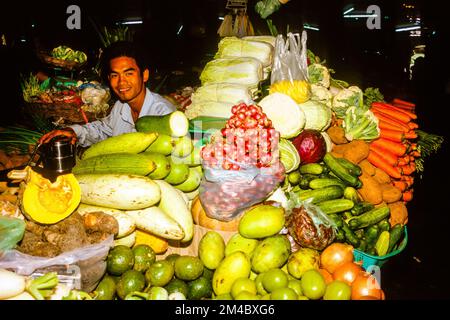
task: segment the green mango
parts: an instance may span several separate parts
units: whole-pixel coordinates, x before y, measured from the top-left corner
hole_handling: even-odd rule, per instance
[[[172,151],[172,155],[176,157],[182,158],[186,157],[191,154],[194,148],[193,142],[192,141],[189,135],[178,138],[174,138],[174,147]]]
[[[163,180],[172,185],[176,185],[181,184],[187,180],[189,176],[189,168],[186,164],[178,163],[173,162],[170,156],[168,156],[171,168],[170,173]]]
[[[248,278],[250,276],[251,268],[251,264],[249,258],[243,252],[237,251],[228,256],[223,259],[215,271],[213,276],[212,283],[214,292],[216,296],[227,294],[230,294],[232,286],[235,280],[239,278],[244,277]]]
[[[279,233],[285,224],[284,208],[280,207],[276,207],[271,205],[258,205],[245,212],[242,217],[239,224],[239,233],[246,238],[265,238]]]
[[[179,190],[187,193],[196,190],[200,185],[202,179],[202,175],[199,171],[194,168],[189,168],[189,174],[187,180],[180,184],[173,186],[178,189],[180,189]]]
[[[174,149],[175,145],[174,138],[168,135],[163,134],[159,134],[156,140],[152,143],[150,145],[145,151],[148,152],[153,152],[160,153],[167,156],[171,154]]]
[[[163,154],[154,152],[143,152],[142,154],[146,156],[154,162],[156,166],[156,169],[149,174],[148,177],[154,180],[158,180],[163,179],[170,173],[171,169],[170,161]]]
[[[287,265],[287,269],[290,275],[299,280],[305,272],[311,269],[318,269],[320,266],[320,253],[316,250],[309,248],[301,248],[290,255]]]
[[[251,258],[259,242],[257,239],[252,239],[246,238],[241,235],[238,232],[229,239],[225,248],[225,256],[228,256],[233,253],[237,251],[241,251],[245,253],[250,258]]]
[[[291,245],[289,241],[285,235],[278,234],[274,236],[268,237],[261,241],[255,250],[251,259],[252,270],[257,273],[265,272],[273,268],[281,268],[285,264],[288,259],[291,252]]]
[[[198,250],[198,255],[200,259],[203,263],[206,268],[213,270],[217,268],[225,255],[225,244],[223,239],[221,235],[214,231],[208,231],[201,239],[199,243]]]

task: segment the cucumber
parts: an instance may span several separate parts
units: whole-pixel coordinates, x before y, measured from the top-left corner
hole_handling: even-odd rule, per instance
[[[333,200],[328,200],[320,202],[316,205],[326,214],[329,214],[336,213],[344,211],[349,210],[354,206],[354,204],[351,200],[345,199],[335,199]]]
[[[375,208],[375,207],[372,203],[366,202],[359,202],[361,203],[356,203],[355,205],[350,211],[353,216],[357,216],[363,213],[371,210]]]
[[[359,203],[360,199],[358,193],[355,188],[351,187],[352,186],[348,186],[344,188],[344,198],[351,200],[356,204]]]
[[[318,175],[322,173],[323,171],[323,166],[317,163],[307,163],[309,164],[301,165],[299,168],[300,173],[305,174],[313,174]]]
[[[156,163],[151,159],[141,154],[116,153],[114,154],[100,155],[88,158],[83,160],[79,160],[72,169],[72,173],[76,175],[83,174],[90,174],[94,173],[103,174],[129,174],[145,176],[156,170]]]
[[[346,183],[354,187],[358,187],[362,186],[362,184],[358,178],[350,173],[347,169],[340,164],[330,153],[326,153],[323,159],[323,160],[333,173],[341,179]]]
[[[187,135],[189,127],[189,122],[186,116],[183,112],[179,111],[175,111],[169,114],[161,116],[154,115],[144,116],[139,118],[136,123],[136,130],[139,132],[156,132],[162,134],[168,135],[174,137],[182,137]]]
[[[81,202],[87,204],[101,206],[114,209],[135,210],[146,208],[157,204],[161,198],[161,191],[159,187],[154,181],[149,178],[144,176],[121,174],[83,174],[81,175],[76,175],[81,191]]]
[[[132,132],[130,133],[126,133],[108,138],[92,145],[87,149],[84,152],[81,157],[82,160],[90,158],[95,156],[102,155],[118,153],[132,153],[136,154],[141,152],[148,148],[157,138],[158,134],[154,132]]]
[[[381,231],[390,231],[390,224],[388,219],[386,218],[382,220],[383,221],[378,222],[378,227],[379,227]]]
[[[336,224],[337,228],[342,228],[343,222],[342,218],[339,215],[335,214],[327,214],[328,217]]]
[[[388,251],[390,238],[390,234],[389,231],[383,231],[378,238],[376,243],[375,245],[375,249],[377,253],[378,256],[382,256],[386,255]]]
[[[312,198],[312,203],[315,204],[322,201],[329,200],[337,199],[342,197],[343,193],[343,191],[341,187],[335,186],[331,186],[323,188],[314,190],[310,190],[305,192],[300,195],[299,196],[300,200],[303,201],[307,199]]]
[[[365,231],[365,236],[368,243],[368,245],[374,246],[379,234],[379,227],[376,225],[372,225],[368,227],[367,227]]]
[[[359,246],[360,241],[353,231],[349,228],[348,224],[344,221],[343,224],[342,229],[345,235],[346,240],[355,248]]]
[[[393,251],[396,245],[402,237],[404,232],[404,228],[401,224],[397,224],[391,229],[390,234],[389,244],[388,253],[389,253]]]
[[[309,187],[312,189],[317,189],[335,185],[345,189],[345,184],[341,181],[335,178],[317,178],[315,179],[310,181],[309,183]]]
[[[387,206],[381,206],[383,207],[375,208],[349,220],[348,224],[351,229],[355,229],[364,228],[371,225],[375,224],[388,217],[390,213],[389,207]]]
[[[361,168],[357,165],[354,164],[348,160],[344,158],[336,158],[337,161],[353,175],[359,176],[362,172]]]
[[[302,174],[300,179],[299,184],[300,188],[305,189],[309,189],[309,184],[311,180],[317,179],[317,176],[312,174]]]

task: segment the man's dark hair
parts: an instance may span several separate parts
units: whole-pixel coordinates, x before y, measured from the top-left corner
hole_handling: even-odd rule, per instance
[[[110,60],[120,57],[127,57],[134,58],[139,68],[141,73],[147,68],[147,62],[144,54],[139,46],[131,42],[127,41],[117,41],[108,46],[103,53],[102,62],[102,77],[106,80],[110,70]]]

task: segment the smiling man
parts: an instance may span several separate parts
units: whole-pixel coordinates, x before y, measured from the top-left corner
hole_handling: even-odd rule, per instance
[[[113,43],[104,53],[103,68],[107,73],[107,77],[111,88],[118,98],[109,115],[105,118],[82,125],[72,125],[66,128],[52,131],[44,135],[40,139],[40,143],[46,143],[56,136],[66,136],[71,138],[74,143],[78,140],[80,146],[85,147],[105,139],[109,137],[135,131],[135,123],[139,117],[150,115],[164,115],[177,110],[170,102],[159,95],[150,91],[145,85],[149,78],[149,72],[139,48],[132,43],[124,41]]]

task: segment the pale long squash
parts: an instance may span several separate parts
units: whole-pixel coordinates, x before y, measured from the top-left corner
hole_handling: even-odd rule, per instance
[[[80,186],[81,192],[81,202],[83,203],[111,208],[127,210],[136,210],[149,207],[159,202],[161,198],[161,192],[159,186],[151,179],[147,177],[134,175],[114,174],[85,174],[76,176]]]
[[[116,240],[122,238],[130,234],[135,231],[136,225],[134,220],[122,210],[109,208],[98,206],[90,205],[81,203],[78,207],[77,210],[78,213],[83,216],[84,214],[94,212],[103,212],[112,216],[117,220],[119,226],[119,230],[116,236]]]
[[[140,210],[136,210],[126,211],[127,214],[134,219],[137,227],[145,231],[150,232],[166,239],[179,240],[183,239],[185,235],[183,230],[181,226],[172,218],[168,215],[161,209],[157,207],[151,207]]]
[[[184,236],[180,242],[186,242],[190,241],[193,237],[194,229],[192,215],[185,201],[183,196],[178,193],[177,189],[172,186],[168,183],[162,180],[154,180],[159,185],[161,192],[161,200],[159,203],[158,207],[162,209],[165,213],[176,221],[180,225],[184,232]]]

